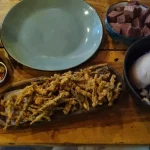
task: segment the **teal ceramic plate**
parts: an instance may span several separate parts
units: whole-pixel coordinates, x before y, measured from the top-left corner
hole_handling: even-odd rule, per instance
[[[9,11],[4,20],[2,26],[1,36],[3,44],[8,53],[17,61],[24,65],[35,69],[51,71],[62,70],[68,69],[76,66],[82,63],[91,57],[95,52],[98,48],[102,40],[103,32],[102,24],[100,19],[95,10],[83,0],[23,0],[15,6]]]

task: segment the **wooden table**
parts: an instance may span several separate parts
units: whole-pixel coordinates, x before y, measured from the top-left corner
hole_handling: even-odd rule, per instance
[[[142,108],[136,105],[127,92],[126,92],[125,96],[115,105],[111,108],[103,109],[97,113],[91,115],[87,115],[78,119],[78,122],[74,118],[68,121],[58,122],[54,125],[48,125],[36,128],[5,132],[0,128],[0,145],[33,145],[66,144],[98,144],[105,145],[112,144],[110,145],[120,144],[118,145],[127,144],[136,144],[140,145],[145,144],[150,144],[150,111]],[[116,70],[122,74],[123,65],[124,57],[127,47],[121,44],[113,42],[109,36],[107,35],[105,30],[104,41],[95,55],[89,60],[77,68],[79,68],[98,63],[108,62],[108,64],[112,65]],[[0,48],[0,55],[4,60],[8,67],[10,76],[8,81],[6,85],[19,81],[26,79],[44,75],[48,76],[54,73],[52,72],[43,72],[31,69],[23,66],[19,64],[14,60],[7,55],[3,48]],[[87,0],[87,2],[93,6],[96,10],[100,16],[103,22],[104,22],[105,13],[108,6],[120,0]],[[0,19],[1,23],[6,14],[12,6],[19,2],[18,0],[0,0]],[[144,4],[150,7],[150,0],[139,0]],[[1,87],[0,90],[3,88],[5,87]]]

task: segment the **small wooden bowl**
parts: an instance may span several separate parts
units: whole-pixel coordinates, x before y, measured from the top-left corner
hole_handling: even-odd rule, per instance
[[[0,65],[4,67],[5,71],[5,72],[4,76],[2,80],[0,80],[0,84],[1,86],[4,82],[7,76],[8,72],[6,65],[2,62],[0,62]]]

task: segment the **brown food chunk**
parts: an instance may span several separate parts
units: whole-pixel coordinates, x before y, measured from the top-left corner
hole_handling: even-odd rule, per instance
[[[120,34],[121,32],[121,27],[122,25],[118,23],[114,23],[112,26],[113,30],[114,30],[118,33]]]
[[[141,12],[139,19],[140,19],[140,22],[145,22],[145,20],[150,13],[150,9],[149,8]]]
[[[117,17],[117,23],[125,23],[126,21],[126,17],[124,15],[120,15],[122,16]]]
[[[129,16],[125,16],[124,14],[118,17],[117,18],[117,23],[131,23],[132,21],[132,20]]]
[[[145,23],[150,29],[150,14],[149,14],[145,21]]]
[[[114,10],[119,12],[123,12],[125,7],[117,6]]]
[[[142,31],[142,36],[145,36],[143,37],[150,35],[150,29],[146,26],[142,29],[141,33]]]
[[[141,24],[139,18],[135,18],[132,22],[133,27],[140,28],[141,26]]]
[[[123,14],[123,12],[122,12],[113,11],[109,13],[108,16],[109,22],[116,22],[117,21],[117,17]]]
[[[142,35],[141,30],[142,29],[138,28],[131,27],[128,32],[127,35],[128,37],[135,38],[140,38]]]
[[[131,23],[132,21],[132,20],[129,16],[125,16],[126,20],[126,23]]]
[[[128,16],[133,19],[134,17],[135,19],[136,14],[136,10],[134,6],[126,6],[124,10],[124,15],[127,16]]]
[[[122,23],[121,30],[122,35],[127,36],[128,36],[128,31],[129,33],[130,28],[132,28],[132,27],[131,23],[124,23],[123,25]]]
[[[117,23],[110,23],[110,26],[112,27]]]
[[[142,8],[139,6],[135,5],[134,8],[135,6],[135,16],[138,17],[139,17],[142,11]]]
[[[131,1],[127,3],[127,6],[139,5],[139,2],[137,1]]]

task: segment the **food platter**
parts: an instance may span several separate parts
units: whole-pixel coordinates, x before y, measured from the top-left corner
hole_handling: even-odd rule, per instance
[[[76,72],[67,72],[61,75],[57,74],[51,77],[42,77],[21,82],[7,88],[2,91],[0,95],[1,101],[1,106],[0,104],[1,109],[0,113],[1,119],[0,123],[5,126],[4,130],[12,126],[17,127],[23,124],[23,125],[27,123],[28,127],[40,122],[45,122],[45,121],[49,122],[53,121],[53,118],[59,118],[64,116],[77,115],[85,113],[89,113],[101,108],[101,105],[107,105],[111,106],[114,102],[116,100],[120,98],[124,90],[124,85],[121,76],[111,67],[106,64],[99,64],[84,69]],[[101,80],[101,84],[98,85],[99,80]],[[96,98],[95,96],[99,96]]]
[[[1,36],[3,44],[8,53],[17,61],[22,64],[29,67],[40,70],[51,71],[62,70],[71,68],[76,66],[84,62],[92,56],[96,51],[101,43],[103,35],[103,29],[102,24],[100,18],[94,9],[89,4],[82,0],[31,0],[22,0],[10,10],[4,19],[2,25]]]

